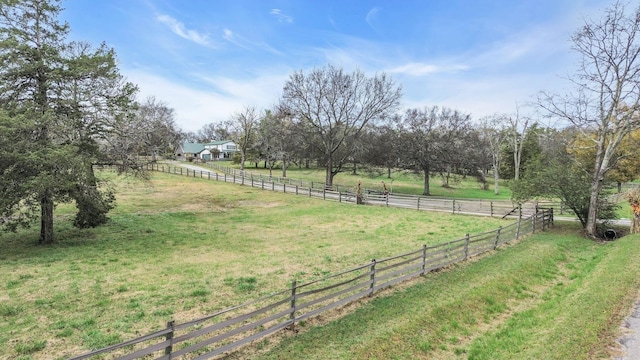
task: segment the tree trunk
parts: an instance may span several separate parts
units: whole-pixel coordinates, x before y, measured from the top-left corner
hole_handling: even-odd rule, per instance
[[[387,167],[387,178],[390,179],[391,177],[391,167]]]
[[[600,176],[591,185],[589,206],[586,225],[586,230],[588,235],[592,238],[597,238],[597,218],[598,202],[599,194],[601,190],[602,182],[599,180]]]
[[[517,180],[519,179],[520,163],[521,158],[521,154],[516,145],[516,150],[514,153],[514,179]]]
[[[494,158],[493,166],[494,184],[494,193],[495,195],[499,195],[499,162]]]
[[[53,221],[53,213],[54,207],[52,191],[49,189],[45,189],[42,195],[41,200],[41,225],[39,243],[42,244],[51,244],[54,242]]]
[[[622,191],[622,183],[618,181],[617,184],[617,192],[619,195]]]
[[[244,171],[245,167],[245,163],[246,157],[244,152],[241,152],[241,156],[240,169],[242,171]]]
[[[630,229],[630,233],[640,233],[640,214],[636,214],[634,213]]]
[[[325,187],[329,187],[332,186],[333,174],[332,167],[333,163],[331,154],[330,156],[329,154],[327,161],[326,168],[326,172]]]
[[[287,177],[287,164],[286,160],[283,159],[282,164],[282,177],[285,178]]]
[[[428,168],[424,169],[424,190],[423,195],[428,196],[430,196],[430,191],[429,178],[430,172]]]

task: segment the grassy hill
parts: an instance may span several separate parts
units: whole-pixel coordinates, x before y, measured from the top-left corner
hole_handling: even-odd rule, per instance
[[[493,255],[440,272],[431,274],[388,296],[375,299],[363,305],[352,313],[335,321],[320,326],[309,326],[296,336],[285,338],[270,351],[250,354],[248,350],[233,358],[278,359],[503,359],[582,359],[607,358],[615,354],[615,341],[620,335],[620,326],[636,299],[640,285],[639,236],[628,236],[612,243],[598,244],[577,236],[576,226],[564,224],[549,232],[535,235],[516,245],[501,249]]]
[[[60,205],[56,211],[56,245],[45,247],[37,246],[38,229],[28,229],[15,234],[0,233],[0,359],[40,359],[63,358],[163,328],[167,320],[187,321],[286,287],[291,280],[308,281],[379,258],[495,228],[510,221],[335,203],[168,174],[154,174],[150,183],[117,178],[118,204],[107,226],[82,231],[71,227],[73,205]],[[323,319],[335,318],[341,313],[327,315],[299,327],[301,333],[277,344],[271,339],[231,356],[238,358],[447,358],[589,358],[607,355],[620,323],[636,296],[640,277],[638,236],[600,245],[579,237],[574,225],[566,225],[501,250],[497,253],[421,278],[357,308],[355,312],[323,326]]]
[[[435,244],[491,229],[509,223],[502,220],[343,204],[167,174],[155,174],[149,183],[123,178],[116,179],[118,204],[108,225],[94,229],[78,230],[71,226],[74,206],[61,204],[56,210],[56,245],[37,246],[38,228],[0,234],[0,327],[0,356],[40,359],[63,358],[163,328],[168,320],[188,321],[275,291],[288,288],[291,280],[308,281],[367,262],[372,258],[383,258],[419,248],[424,244]],[[103,173],[108,177],[115,178],[112,173]]]

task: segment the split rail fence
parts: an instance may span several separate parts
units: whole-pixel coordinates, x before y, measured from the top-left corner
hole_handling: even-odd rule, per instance
[[[535,213],[537,207],[554,208],[562,214],[563,209],[558,203],[544,202],[527,202],[519,206],[510,201],[492,201],[481,199],[457,199],[395,194],[382,194],[374,190],[362,189],[360,198],[363,204],[431,211],[446,212],[454,214],[485,215],[483,216],[517,218],[523,215],[527,216]],[[328,188],[321,183],[290,179],[243,172],[235,169],[220,167],[216,171],[198,170],[185,167],[157,164],[148,164],[148,170],[243,185],[261,189],[349,203],[358,203],[358,196],[351,188],[336,186]]]
[[[70,358],[70,360],[90,359],[96,357],[124,360],[143,358],[164,359],[208,359],[224,355],[242,346],[286,329],[291,329],[305,321],[330,310],[363,298],[372,296],[381,290],[402,282],[467,259],[473,256],[495,249],[499,246],[553,225],[553,209],[538,208],[535,213],[525,218],[520,216],[515,223],[494,230],[431,246],[423,245],[420,249],[383,259],[373,259],[368,263],[307,283],[299,284],[295,281],[286,289],[244,304],[225,309],[202,318],[179,324],[169,321],[164,329],[118,344]]]

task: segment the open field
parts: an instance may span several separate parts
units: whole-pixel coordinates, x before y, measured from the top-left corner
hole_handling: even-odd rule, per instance
[[[609,358],[616,355],[616,340],[620,335],[620,326],[637,297],[640,286],[640,235],[628,236],[612,243],[598,244],[577,236],[576,224],[565,224],[551,231],[531,236],[518,245],[500,249],[496,254],[418,279],[413,284],[386,297],[376,298],[358,308],[351,314],[322,326],[309,326],[294,337],[286,337],[272,349],[256,353],[256,349],[270,348],[269,340],[265,340],[256,347],[237,354],[232,358],[273,359],[545,359],[582,359]]]
[[[45,359],[66,357],[163,328],[168,320],[186,321],[276,290],[287,288],[291,280],[307,281],[378,258],[394,255],[419,248],[423,244],[434,244],[495,228],[511,222],[502,220],[343,204],[274,193],[235,185],[154,173],[151,183],[122,179],[117,179],[118,207],[112,212],[109,226],[80,231],[71,227],[72,205],[62,205],[56,211],[56,245],[45,247],[37,246],[38,228],[23,230],[16,234],[0,233],[0,350],[0,359]]]
[[[391,179],[387,178],[387,173],[382,168],[375,171],[368,171],[360,168],[355,176],[350,170],[337,174],[334,178],[334,184],[355,187],[360,180],[364,188],[382,191],[382,181],[384,181],[388,189],[397,193],[421,195],[424,189],[424,179],[422,174],[417,174],[410,171],[394,170],[391,174]],[[440,175],[434,175],[430,181],[430,188],[432,196],[437,196],[474,199],[509,200],[512,195],[506,181],[501,180],[499,185],[500,195],[494,195],[493,184],[493,179],[488,177],[489,190],[482,190],[480,184],[475,177],[471,176],[464,178],[458,175],[450,180],[450,187],[446,188],[442,186],[442,181]],[[325,183],[325,168],[300,168],[292,166],[287,169],[287,178]],[[269,170],[263,168],[263,162],[257,168],[252,164],[247,163],[244,170],[258,174],[269,174]],[[228,161],[215,163],[224,166],[239,169],[239,165]],[[282,171],[278,168],[273,168],[272,176],[282,176]]]

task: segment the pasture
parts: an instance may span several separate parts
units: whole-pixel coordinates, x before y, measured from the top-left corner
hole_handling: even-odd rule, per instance
[[[388,178],[386,170],[378,168],[359,168],[355,175],[350,171],[341,172],[334,177],[334,184],[351,187],[355,190],[359,181],[363,188],[382,191],[383,187],[382,182],[386,184],[388,190],[393,192],[403,194],[422,195],[424,187],[424,178],[423,174],[405,170],[394,169],[391,173],[391,178]],[[471,199],[510,200],[511,192],[508,186],[508,181],[500,179],[499,188],[499,195],[494,195],[493,180],[492,175],[487,175],[489,190],[483,190],[476,177],[472,176],[464,177],[456,174],[450,179],[449,187],[443,187],[442,177],[434,172],[430,179],[430,190],[432,196],[452,197],[458,198]],[[311,181],[324,184],[325,178],[325,168],[310,167],[310,168],[292,166],[287,169],[287,177],[298,180]],[[245,171],[249,173],[268,175],[270,170],[264,168],[264,163],[260,163],[257,167],[253,164],[245,163]],[[228,161],[199,164],[205,167],[223,166],[236,169],[240,168],[239,164],[234,164]],[[273,168],[272,176],[281,176],[282,172],[280,168]]]
[[[423,244],[436,244],[511,223],[503,220],[344,204],[275,193],[235,185],[154,173],[150,182],[116,177],[118,205],[112,212],[108,226],[86,230],[74,229],[71,225],[73,205],[60,205],[56,211],[56,245],[45,247],[37,246],[38,228],[0,234],[0,279],[0,347],[5,358],[41,359],[63,358],[141,335],[164,327],[167,320],[187,321],[286,287],[292,280],[307,281],[378,258],[390,256],[419,248]],[[114,178],[113,173],[103,172],[103,176]]]
[[[294,336],[284,336],[274,345],[266,340],[231,357],[258,359],[553,359],[589,359],[618,357],[620,353],[616,342],[622,332],[620,326],[637,299],[640,282],[640,248],[638,235],[628,236],[614,242],[599,244],[580,237],[575,224],[562,224],[549,231],[533,235],[517,245],[498,249],[497,253],[419,279],[385,297],[377,297],[344,317],[318,326],[311,326]]]

